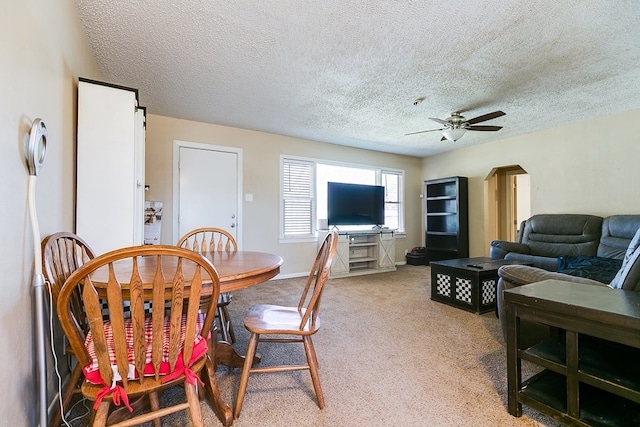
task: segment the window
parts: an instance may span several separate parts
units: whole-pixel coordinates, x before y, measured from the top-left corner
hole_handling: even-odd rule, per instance
[[[385,225],[391,229],[396,229],[404,232],[403,197],[403,172],[383,170],[381,173],[381,183],[385,188]]]
[[[282,206],[281,219],[281,237],[286,239],[305,238],[314,238],[316,234],[316,220],[327,220],[327,182],[333,182],[373,185],[381,185],[385,187],[385,226],[404,232],[403,194],[404,190],[403,184],[404,171],[384,169],[359,165],[330,163],[317,160],[281,157],[282,173],[282,185],[281,190]]]
[[[314,168],[314,163],[309,161],[296,160],[292,159],[282,159],[282,216],[281,235],[289,237],[306,237],[312,235],[315,231],[314,223],[315,213]]]

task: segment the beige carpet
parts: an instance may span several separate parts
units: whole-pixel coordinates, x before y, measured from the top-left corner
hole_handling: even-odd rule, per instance
[[[314,339],[320,366],[320,373],[326,404],[322,411],[318,408],[308,372],[254,375],[250,378],[241,416],[234,422],[234,426],[503,426],[560,426],[557,422],[525,407],[521,418],[509,416],[506,408],[507,396],[505,347],[495,313],[477,315],[430,300],[429,266],[400,266],[397,272],[329,280],[321,308],[322,327]],[[238,341],[234,346],[241,352],[245,351],[249,336],[242,325],[242,315],[251,304],[269,302],[295,305],[305,278],[272,281],[234,293],[231,309]],[[304,360],[302,345],[261,343],[258,348],[264,364],[283,360]],[[221,368],[218,374],[222,394],[229,404],[234,404],[240,371]],[[183,413],[163,419],[164,426],[190,426],[188,414]],[[207,404],[202,403],[206,426],[220,425]],[[165,393],[164,399],[176,399],[183,395],[182,389],[176,388]],[[87,425],[79,420],[72,425]]]

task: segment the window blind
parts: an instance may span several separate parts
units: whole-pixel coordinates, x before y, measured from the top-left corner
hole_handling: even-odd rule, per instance
[[[314,231],[313,222],[315,216],[314,201],[314,166],[313,162],[294,159],[283,159],[282,193],[283,197],[283,236],[305,236],[312,235]]]

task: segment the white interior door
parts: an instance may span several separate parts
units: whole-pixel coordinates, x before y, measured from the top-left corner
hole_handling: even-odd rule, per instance
[[[177,199],[177,225],[174,221],[174,242],[189,231],[201,227],[217,227],[230,232],[234,237],[240,247],[241,243],[240,221],[241,167],[241,150],[202,144],[192,144],[176,143],[178,168]]]

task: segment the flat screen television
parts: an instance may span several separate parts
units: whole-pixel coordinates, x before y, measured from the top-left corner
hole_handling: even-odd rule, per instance
[[[328,224],[332,226],[367,225],[380,226],[384,225],[384,187],[371,185],[349,184],[332,182],[328,182],[328,189],[327,196],[328,204],[327,208],[328,218]]]

